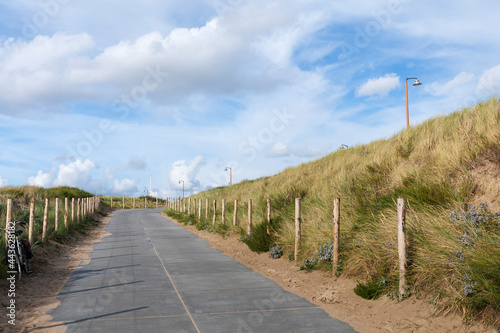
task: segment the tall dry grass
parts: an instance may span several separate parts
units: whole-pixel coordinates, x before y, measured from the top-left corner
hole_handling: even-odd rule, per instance
[[[473,171],[481,157],[493,150],[500,151],[500,100],[493,98],[471,108],[460,110],[447,116],[440,116],[400,132],[390,138],[337,151],[318,160],[287,169],[277,175],[239,183],[229,187],[220,187],[194,195],[194,199],[202,198],[205,206],[205,198],[217,199],[220,217],[220,201],[225,198],[230,208],[234,199],[239,199],[239,222],[246,226],[246,203],[249,197],[254,200],[254,221],[264,221],[266,197],[272,200],[273,216],[281,223],[274,236],[275,242],[285,247],[285,252],[292,253],[295,235],[293,213],[294,198],[302,197],[303,242],[301,248],[301,260],[315,256],[320,245],[332,239],[332,204],[335,197],[341,197],[341,254],[343,274],[367,281],[388,280],[388,291],[395,287],[398,272],[396,202],[398,197],[407,198],[410,206],[408,243],[410,256],[409,290],[413,295],[430,297],[444,310],[458,310],[467,315],[485,316],[498,323],[500,303],[500,250],[499,245],[500,225],[494,228],[495,212],[500,211],[500,207],[490,207],[487,214],[491,215],[491,224],[472,227],[466,222],[460,224],[450,218],[451,211],[459,212],[487,189],[478,187]],[[474,234],[473,246],[464,248],[462,236],[465,231],[469,235]],[[473,289],[469,294],[468,285]]]

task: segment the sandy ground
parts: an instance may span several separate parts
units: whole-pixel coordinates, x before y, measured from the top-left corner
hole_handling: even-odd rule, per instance
[[[300,271],[296,265],[286,259],[271,260],[267,254],[258,254],[251,252],[245,244],[238,241],[238,236],[223,237],[219,235],[197,230],[194,226],[185,226],[174,221],[179,225],[206,240],[212,247],[222,250],[229,256],[259,273],[277,282],[286,290],[304,298],[321,307],[331,316],[349,323],[353,328],[360,332],[493,332],[492,328],[487,329],[477,326],[464,326],[459,317],[435,317],[432,313],[433,309],[425,301],[410,299],[400,303],[386,298],[370,301],[358,297],[353,291],[357,281],[333,277],[328,273],[315,271],[310,273]],[[91,245],[107,234],[103,230],[113,213],[111,213],[101,219],[101,224],[86,235],[78,237],[68,245],[63,245],[52,242],[34,249],[35,258],[33,263],[34,273],[23,277],[16,285],[16,326],[9,325],[6,318],[7,308],[10,298],[6,297],[8,290],[6,281],[0,281],[1,303],[0,332],[39,332],[56,333],[65,332],[64,326],[59,323],[50,322],[51,317],[45,313],[58,306],[57,295],[73,271],[82,261],[89,260],[88,253],[92,251]]]
[[[28,275],[23,275],[20,281],[16,281],[15,288],[15,301],[16,311],[15,326],[8,324],[6,314],[10,299],[8,293],[6,281],[0,281],[1,302],[0,319],[0,332],[45,332],[60,333],[65,332],[65,327],[57,323],[49,322],[52,318],[45,313],[59,305],[56,296],[64,285],[76,267],[83,261],[89,261],[88,253],[92,251],[91,247],[93,243],[99,240],[107,234],[103,229],[112,216],[112,211],[105,217],[97,217],[101,222],[98,226],[92,229],[85,235],[78,235],[68,244],[60,244],[50,241],[46,244],[33,247],[34,258],[32,263],[33,273]]]

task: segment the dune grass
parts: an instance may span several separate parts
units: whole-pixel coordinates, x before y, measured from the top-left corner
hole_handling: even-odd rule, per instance
[[[382,282],[387,295],[396,295],[398,270],[396,202],[399,197],[408,199],[409,208],[407,213],[409,262],[408,296],[424,297],[437,305],[441,312],[454,311],[462,313],[465,319],[482,319],[497,326],[500,322],[500,218],[500,207],[494,205],[472,207],[473,200],[489,190],[479,184],[473,173],[482,157],[492,153],[500,157],[500,100],[493,98],[473,107],[435,118],[396,134],[392,137],[334,152],[318,160],[286,169],[279,174],[254,180],[247,180],[229,187],[220,187],[191,196],[195,200],[202,199],[204,217],[206,198],[210,198],[209,221],[212,215],[212,200],[217,200],[217,223],[220,223],[222,198],[226,200],[226,218],[232,221],[233,201],[238,198],[238,228],[247,230],[247,199],[253,199],[253,223],[257,224],[265,220],[266,198],[271,198],[273,222],[280,227],[273,229],[272,243],[283,247],[285,256],[293,253],[295,232],[294,221],[294,198],[302,198],[302,241],[299,264],[317,257],[321,245],[332,240],[332,198],[341,197],[341,237],[340,241],[341,261],[338,271],[345,275],[370,284]]]

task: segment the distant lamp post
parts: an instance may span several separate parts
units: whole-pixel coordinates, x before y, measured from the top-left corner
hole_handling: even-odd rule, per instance
[[[232,183],[232,169],[231,167],[227,167],[223,170],[227,171],[229,168],[230,172],[230,182],[229,184],[231,187]]]
[[[181,180],[179,181],[179,185],[182,181],[183,187],[183,200],[184,198],[184,182],[185,181]]]
[[[423,84],[416,78],[406,78],[405,84],[406,96],[406,112],[407,128],[409,128],[409,116],[408,97],[408,85],[407,81],[410,80],[415,80],[413,84],[413,86],[418,86]]]

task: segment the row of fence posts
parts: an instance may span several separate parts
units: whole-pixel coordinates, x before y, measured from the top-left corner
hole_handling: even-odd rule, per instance
[[[100,204],[100,196],[95,197],[83,198],[71,198],[71,212],[69,212],[69,199],[65,197],[64,202],[65,209],[64,218],[64,224],[67,229],[68,227],[69,213],[71,216],[71,223],[82,220],[89,214],[94,214]],[[28,239],[31,245],[34,241],[34,230],[35,208],[35,200],[33,197],[30,201],[28,232]],[[50,199],[45,197],[45,203],[42,230],[42,241],[44,244],[47,240],[48,215],[49,213]],[[13,222],[13,199],[7,199],[6,224],[5,228],[9,227],[9,222]],[[59,205],[60,201],[57,197],[55,200],[55,231],[59,230]],[[5,244],[8,244],[8,233],[5,234],[6,240]]]
[[[192,200],[191,198],[186,199],[178,198],[166,198],[166,207],[182,213],[187,213],[188,215],[195,214],[197,209],[196,199]],[[251,198],[248,201],[248,228],[247,232],[250,233],[252,226],[252,207],[253,203]],[[233,225],[238,226],[237,214],[238,212],[238,199],[234,199]],[[267,229],[268,235],[270,231],[269,227],[271,216],[271,203],[270,199],[267,199],[267,223],[268,221]],[[221,209],[222,213],[221,217],[223,225],[225,224],[226,216],[226,203],[225,199],[222,199],[222,204]],[[213,212],[212,217],[212,225],[215,226],[217,205],[217,200],[213,200],[212,208]],[[201,219],[202,215],[202,199],[198,199],[198,218]],[[205,210],[205,218],[209,219],[209,199],[206,199]],[[190,209],[192,205],[194,209]],[[193,205],[190,203],[193,202]]]
[[[148,208],[148,204],[147,197],[145,197],[144,200],[144,208],[146,209]],[[136,207],[136,199],[137,198],[133,197],[133,204],[132,208],[135,209]],[[125,209],[125,198],[123,195],[122,200],[122,208]],[[113,196],[111,196],[110,199],[110,208],[113,208]],[[156,198],[156,208],[158,208],[159,207],[158,198]]]
[[[399,297],[401,300],[405,293],[406,281],[407,259],[406,224],[406,199],[399,198],[397,202],[398,234],[399,277]],[[333,202],[333,256],[332,260],[334,269],[338,268],[339,260],[340,219],[340,198],[335,198]],[[301,198],[295,198],[295,237],[294,260],[297,261],[301,242]],[[187,200],[180,198],[166,198],[166,207],[182,213],[186,212],[186,201],[187,203],[187,214],[191,215],[191,197]],[[270,233],[271,213],[271,199],[267,199],[267,209],[266,213],[267,229],[268,234]],[[248,199],[248,235],[252,228],[252,199]],[[233,226],[238,225],[237,217],[238,203],[237,198],[234,202]],[[217,201],[213,199],[213,209],[212,224],[215,226]],[[222,223],[225,223],[225,199],[222,199]],[[198,199],[198,218],[201,219],[202,205],[202,199]],[[206,199],[205,210],[205,218],[208,219],[209,215],[209,199]],[[196,214],[196,198],[193,201],[193,213]]]

